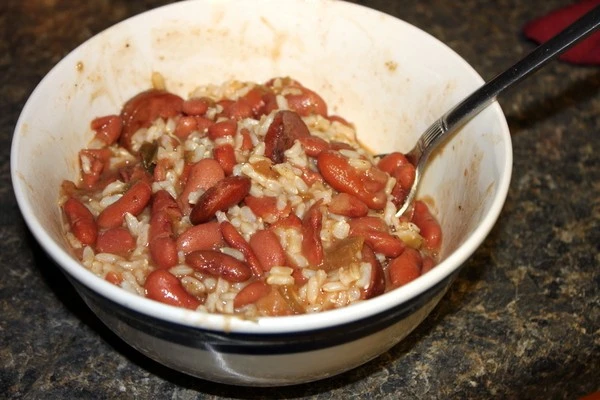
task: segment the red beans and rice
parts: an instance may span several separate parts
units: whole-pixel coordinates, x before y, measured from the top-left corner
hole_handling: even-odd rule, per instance
[[[408,216],[394,217],[397,204],[401,203],[414,178],[414,168],[401,153],[393,153],[379,160],[358,144],[353,126],[340,117],[329,115],[326,104],[320,96],[290,78],[275,78],[264,84],[230,82],[198,88],[186,100],[159,87],[136,95],[125,104],[120,114],[98,117],[90,123],[96,138],[79,153],[81,175],[76,182],[64,181],[60,201],[65,217],[65,235],[85,268],[123,289],[172,305],[215,313],[234,314],[248,318],[318,312],[347,305],[379,295],[409,282],[434,266],[441,239],[440,227],[424,203],[418,200]]]

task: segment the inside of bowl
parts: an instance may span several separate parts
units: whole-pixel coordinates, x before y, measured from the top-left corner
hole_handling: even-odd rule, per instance
[[[227,12],[232,5],[230,1],[184,2],[143,14],[100,34],[70,54],[43,80],[26,106],[15,132],[17,144],[13,153],[17,191],[22,194],[25,213],[31,212],[54,241],[65,248],[57,203],[61,181],[77,177],[77,153],[91,138],[90,122],[94,117],[119,112],[124,100],[150,87],[152,74],[161,73],[168,89],[185,96],[198,85],[217,84],[232,79],[262,82],[277,76],[291,76],[322,95],[330,106],[330,113],[340,115],[355,124],[361,141],[375,152],[408,151],[420,133],[436,118],[481,83],[481,79],[462,59],[432,37],[401,21],[361,7],[341,7],[338,2],[280,2],[266,0],[257,2],[235,2],[236,12]],[[426,172],[420,192],[438,215],[444,234],[443,255],[450,254],[474,231],[489,208],[498,190],[497,184],[505,170],[504,147],[506,133],[499,107],[492,107],[473,120],[435,156]]]

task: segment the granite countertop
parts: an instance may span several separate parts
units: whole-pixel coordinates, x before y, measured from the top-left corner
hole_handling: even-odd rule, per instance
[[[82,302],[70,284],[33,239],[20,215],[10,183],[9,155],[13,129],[25,100],[45,73],[69,51],[94,34],[120,20],[169,1],[151,0],[132,2],[125,0],[4,0],[0,8],[0,189],[0,397],[14,399],[95,398],[316,398],[462,398],[575,399],[600,388],[600,69],[555,62],[500,99],[511,130],[514,148],[514,170],[510,192],[499,221],[483,245],[466,264],[452,287],[431,315],[408,338],[381,357],[343,375],[318,382],[286,388],[256,389],[232,387],[200,380],[169,370],[134,351],[103,325]],[[526,1],[366,0],[357,2],[397,16],[435,35],[464,57],[487,80],[535,47],[519,34],[524,22],[568,2],[557,0],[534,0]]]

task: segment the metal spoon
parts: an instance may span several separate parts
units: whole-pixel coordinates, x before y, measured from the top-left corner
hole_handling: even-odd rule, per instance
[[[396,216],[402,216],[409,206],[413,203],[423,170],[431,153],[445,139],[454,133],[467,122],[494,101],[499,94],[524,79],[534,72],[600,27],[600,5],[596,7],[548,41],[538,47],[511,67],[483,85],[438,119],[424,132],[415,145],[406,155],[408,159],[416,168],[415,178],[410,191],[405,199],[403,204],[397,211]]]

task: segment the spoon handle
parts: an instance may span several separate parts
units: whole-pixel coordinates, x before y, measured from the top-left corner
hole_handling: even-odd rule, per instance
[[[448,131],[452,131],[468,121],[496,99],[501,92],[519,82],[534,72],[600,27],[600,6],[597,6],[552,38],[539,46],[511,67],[486,83],[462,101],[440,118],[441,125],[444,132],[429,138],[427,145],[423,144],[421,148],[430,147],[433,141],[438,141]]]
[[[549,40],[539,46],[511,67],[498,75],[480,87],[433,123],[429,127],[418,140],[413,149],[406,154],[409,160],[416,166],[415,181],[402,206],[395,215],[399,216],[403,214],[415,197],[418,182],[428,158],[435,147],[446,137],[450,135],[495,100],[500,93],[524,79],[575,44],[592,33],[600,27],[600,6],[597,6]]]

